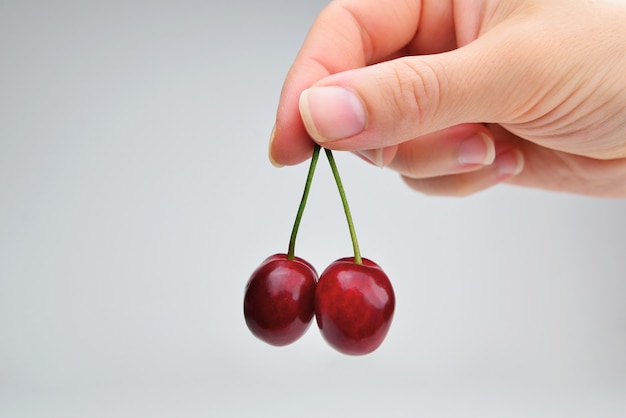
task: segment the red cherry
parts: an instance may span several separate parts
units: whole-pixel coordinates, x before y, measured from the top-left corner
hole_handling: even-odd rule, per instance
[[[244,316],[248,327],[255,336],[267,343],[276,346],[283,346],[294,342],[304,334],[310,325],[314,311],[315,288],[318,276],[316,271],[311,264],[297,257],[290,261],[285,254],[276,254],[267,258],[252,274],[247,284],[244,299]]]
[[[315,305],[316,320],[322,336],[331,346],[340,352],[351,355],[362,355],[370,353],[379,347],[389,330],[395,309],[395,297],[392,286],[387,276],[379,266],[370,260],[363,258],[361,264],[356,264],[353,257],[336,260],[321,274],[316,288]]]

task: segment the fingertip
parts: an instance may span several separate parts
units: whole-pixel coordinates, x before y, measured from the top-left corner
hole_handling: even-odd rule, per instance
[[[489,188],[497,185],[521,173],[524,168],[524,156],[520,149],[515,148],[511,148],[496,155],[494,163],[472,172],[424,178],[417,178],[404,175],[402,177],[407,184],[413,189],[427,195],[465,197],[482,191]]]
[[[392,146],[381,148],[366,150],[362,150],[356,151],[357,155],[358,155],[368,162],[378,167],[383,168],[389,164],[394,159],[397,152],[398,146]]]
[[[483,166],[492,164],[494,162],[496,155],[495,145],[491,137],[481,132],[478,132],[461,142],[458,152],[458,162],[463,165],[479,165]]]
[[[270,163],[276,167],[292,166],[299,164],[310,158],[313,152],[314,143],[306,133],[303,128],[298,129],[298,126],[282,126],[279,122],[270,135],[268,147],[268,156]]]
[[[381,168],[384,167],[383,154],[383,148],[376,148],[378,149],[360,150],[355,152],[366,161],[373,165]]]
[[[495,164],[497,168],[498,175],[500,180],[503,180],[510,177],[518,175],[523,171],[524,165],[524,156],[521,150],[515,148],[501,154],[496,157]]]
[[[268,157],[271,164],[275,167],[280,168],[284,166],[276,161],[273,155],[273,147],[276,130],[276,126],[274,125],[271,132],[268,147]]]

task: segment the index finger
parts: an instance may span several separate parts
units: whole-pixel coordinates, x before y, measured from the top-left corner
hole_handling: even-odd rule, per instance
[[[391,0],[383,2],[376,0],[340,0],[331,3],[324,9],[315,21],[285,80],[279,102],[275,126],[270,143],[270,160],[277,165],[294,165],[310,157],[313,147],[313,143],[306,131],[301,119],[298,106],[300,94],[316,82],[332,74],[365,66],[379,61],[403,48],[414,38],[422,10],[422,1]]]

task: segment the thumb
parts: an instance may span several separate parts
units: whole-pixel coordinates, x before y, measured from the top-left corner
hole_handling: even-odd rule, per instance
[[[436,55],[406,57],[332,75],[321,80],[301,94],[299,104],[302,120],[309,134],[315,141],[328,148],[347,150],[375,149],[396,145],[411,139],[452,126],[469,122],[501,122],[511,117],[511,108],[507,106],[515,87],[516,100],[523,100],[519,93],[519,81],[524,70],[516,67],[510,53],[502,53],[501,42],[494,43],[491,39],[481,38],[459,49]]]

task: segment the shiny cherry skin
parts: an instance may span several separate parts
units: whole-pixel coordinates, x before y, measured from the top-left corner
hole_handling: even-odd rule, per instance
[[[321,275],[316,288],[315,305],[316,320],[322,336],[331,346],[343,354],[354,355],[362,355],[370,353],[378,348],[387,334],[391,324],[395,307],[395,295],[388,277],[377,264],[367,259],[362,258],[362,264],[356,264],[353,257],[335,260]]]
[[[316,271],[311,264],[302,259],[297,257],[290,261],[286,254],[276,254],[267,258],[253,273],[247,283],[244,298],[244,315],[247,326],[254,336],[271,345],[283,346],[294,342],[304,334],[310,325],[314,312],[314,304],[315,290],[318,276]]]

